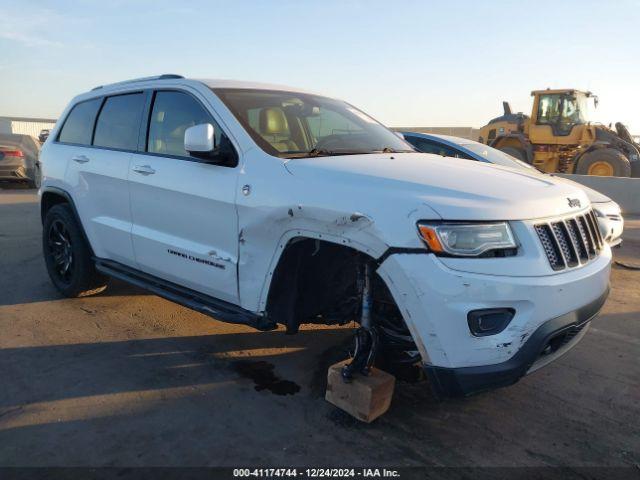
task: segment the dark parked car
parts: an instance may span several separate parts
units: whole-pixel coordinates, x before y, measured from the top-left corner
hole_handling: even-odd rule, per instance
[[[38,139],[41,142],[39,143],[44,143],[47,139],[50,133],[50,129],[42,129],[40,133]]]
[[[4,134],[0,133],[0,181],[19,181],[28,183],[32,188],[38,188],[40,183],[40,168],[38,159],[40,148],[38,141],[34,138],[28,135],[16,134]]]

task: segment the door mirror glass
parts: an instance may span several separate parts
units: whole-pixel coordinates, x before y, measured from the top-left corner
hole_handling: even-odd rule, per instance
[[[184,141],[184,148],[188,153],[196,154],[211,153],[215,148],[215,134],[213,125],[208,123],[204,124],[201,124],[190,127],[185,130]]]

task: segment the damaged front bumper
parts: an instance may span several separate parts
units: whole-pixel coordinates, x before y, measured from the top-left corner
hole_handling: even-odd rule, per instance
[[[415,342],[434,391],[440,396],[461,396],[515,383],[518,379],[557,358],[576,344],[586,331],[589,320],[598,313],[608,295],[611,252],[607,247],[597,258],[583,267],[556,274],[530,277],[509,275],[506,258],[504,275],[469,273],[451,269],[432,254],[391,254],[379,267],[378,272],[387,285],[400,309]],[[494,335],[475,336],[471,333],[467,318],[468,312],[479,309],[495,309],[506,308],[515,310],[515,314],[505,329]]]
[[[466,396],[491,389],[512,385],[522,377],[557,359],[578,343],[588,329],[590,320],[596,316],[604,304],[609,293],[608,289],[599,298],[576,310],[547,321],[536,330],[512,358],[499,364],[472,367],[448,368],[426,365],[424,367],[432,389],[438,397],[447,397]]]

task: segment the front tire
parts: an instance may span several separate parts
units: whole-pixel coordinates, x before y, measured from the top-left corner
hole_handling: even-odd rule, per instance
[[[69,205],[65,204],[60,204],[52,207],[46,214],[43,227],[43,251],[47,270],[53,284],[64,296],[73,298],[86,296],[102,292],[106,287],[106,277],[98,273],[95,269],[90,250],[74,214]]]
[[[631,166],[629,161],[620,151],[610,148],[605,148],[592,151],[585,154],[580,158],[576,167],[575,173],[581,175],[627,177],[631,177]]]

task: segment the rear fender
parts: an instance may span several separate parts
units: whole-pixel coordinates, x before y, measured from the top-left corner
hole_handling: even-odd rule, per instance
[[[85,231],[72,196],[67,191],[57,187],[51,186],[42,186],[40,193],[40,206],[41,222],[44,224],[45,217],[48,210],[55,205],[64,203],[69,205],[80,229],[83,237],[90,250],[92,257],[94,254],[93,250]]]

